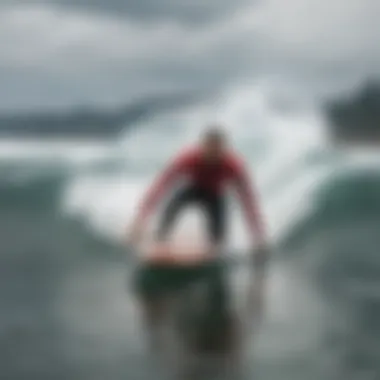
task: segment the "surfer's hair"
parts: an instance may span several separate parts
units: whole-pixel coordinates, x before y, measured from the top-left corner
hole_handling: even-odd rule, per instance
[[[226,134],[222,127],[221,127],[217,125],[210,125],[205,131],[203,135],[203,140],[208,141],[213,141],[224,142],[226,139]]]

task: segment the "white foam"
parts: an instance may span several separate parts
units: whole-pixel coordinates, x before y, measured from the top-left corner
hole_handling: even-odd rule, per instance
[[[15,139],[0,139],[0,159],[10,161],[18,161],[22,160],[54,162],[59,161],[63,161],[67,163],[79,164],[93,161],[97,159],[101,159],[108,156],[113,149],[113,145],[102,142],[92,141],[84,141],[56,139],[29,139],[25,140]]]
[[[202,108],[188,109],[181,113],[167,114],[141,125],[132,133],[125,136],[115,148],[124,154],[124,159],[134,166],[134,173],[121,173],[112,178],[97,176],[77,178],[68,186],[64,204],[71,214],[82,215],[93,228],[114,238],[123,234],[134,213],[140,197],[157,170],[167,159],[183,145],[195,140],[205,124],[213,120],[222,121],[231,134],[234,142],[248,160],[263,202],[263,212],[268,222],[270,234],[275,238],[295,215],[307,209],[312,191],[317,182],[323,179],[326,169],[320,166],[314,169],[305,163],[306,155],[324,148],[324,128],[323,121],[313,109],[297,114],[280,115],[272,109],[270,100],[260,88],[252,87],[244,87],[225,94],[220,101]],[[246,231],[240,214],[235,206],[233,213],[231,243],[232,247],[246,247],[248,243]],[[266,149],[261,149],[264,144]]]

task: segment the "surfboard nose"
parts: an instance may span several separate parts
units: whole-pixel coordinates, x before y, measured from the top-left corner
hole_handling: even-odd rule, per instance
[[[143,258],[149,262],[164,263],[179,265],[188,265],[200,263],[213,259],[214,256],[210,248],[200,248],[184,242],[182,244],[162,243],[154,243],[144,249],[143,254]]]

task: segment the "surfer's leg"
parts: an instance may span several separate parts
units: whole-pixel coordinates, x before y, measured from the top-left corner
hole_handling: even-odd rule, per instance
[[[219,348],[224,354],[224,361],[227,366],[231,366],[238,363],[240,355],[239,349],[240,345],[239,340],[239,329],[237,319],[230,307],[229,289],[227,279],[226,269],[221,261],[217,261],[211,269],[209,273],[209,284],[210,284],[208,297],[209,301],[208,318],[213,329],[214,327],[216,341],[219,341]],[[219,252],[225,240],[227,223],[226,205],[224,196],[205,199],[205,209],[207,210],[208,222],[208,226],[210,239],[213,243],[216,251],[216,256]]]
[[[162,214],[162,217],[159,223],[158,231],[156,236],[159,241],[166,241],[167,236],[174,224],[181,210],[189,203],[196,199],[196,191],[192,188],[186,188],[177,192],[170,200],[166,206]]]
[[[215,327],[219,330],[223,332],[223,326],[225,325],[225,321],[230,319],[229,302],[227,280],[223,263],[218,260],[210,273],[210,284],[209,299],[211,321],[215,315]],[[215,250],[216,255],[221,254],[220,250],[225,240],[226,230],[226,204],[223,196],[216,196],[207,200],[206,207],[208,211],[209,234]],[[221,326],[220,330],[218,326]]]
[[[226,231],[226,205],[225,200],[223,196],[211,196],[209,195],[204,197],[203,201],[203,205],[206,211],[208,232],[209,238],[213,246],[214,251],[217,255],[225,239]]]

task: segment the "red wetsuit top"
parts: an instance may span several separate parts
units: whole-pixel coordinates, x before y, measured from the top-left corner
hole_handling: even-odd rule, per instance
[[[234,185],[239,195],[249,226],[251,232],[258,234],[259,239],[264,237],[264,231],[257,198],[251,185],[249,176],[242,160],[235,154],[231,152],[226,153],[220,162],[216,164],[210,164],[204,160],[201,150],[197,148],[188,149],[181,153],[166,167],[153,184],[143,200],[141,207],[141,217],[145,218],[149,215],[168,189],[179,179],[185,179],[189,180],[190,184],[213,194],[218,195],[224,191],[226,186],[230,184]]]

